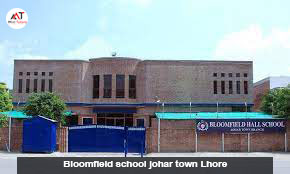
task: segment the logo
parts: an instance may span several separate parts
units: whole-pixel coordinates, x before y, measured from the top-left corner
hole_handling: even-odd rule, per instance
[[[8,25],[9,26],[14,29],[20,29],[24,27],[25,27],[28,22],[28,17],[27,13],[23,10],[19,8],[15,8],[11,10],[7,13],[6,17],[6,21]]]
[[[208,127],[208,123],[202,120],[203,121],[200,121],[197,125],[197,129],[200,131],[207,131],[209,126]]]

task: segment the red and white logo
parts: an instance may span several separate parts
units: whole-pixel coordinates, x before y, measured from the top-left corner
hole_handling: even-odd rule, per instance
[[[19,8],[15,8],[11,10],[7,13],[6,17],[6,21],[8,25],[9,26],[14,29],[20,29],[24,27],[25,27],[28,22],[28,17],[27,13],[23,10]]]

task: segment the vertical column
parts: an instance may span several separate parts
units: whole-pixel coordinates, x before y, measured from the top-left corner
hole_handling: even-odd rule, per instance
[[[224,152],[224,131],[222,134],[222,152]]]
[[[8,142],[9,146],[7,147],[9,147],[9,151],[7,152],[11,152],[11,128],[12,124],[11,126],[12,120],[11,115],[9,118],[9,141],[8,139],[9,143]]]
[[[250,149],[250,133],[247,134],[248,144],[248,152],[252,151]]]
[[[287,145],[288,147],[287,140],[287,132],[285,132],[285,141],[284,139],[285,143],[285,152],[287,152]]]
[[[68,152],[68,145],[69,141],[68,136],[69,130],[68,132],[68,127],[65,128],[66,134],[66,151],[64,152]]]
[[[158,118],[158,152],[160,152],[160,118]]]
[[[196,131],[195,132],[195,151],[198,152],[198,135]]]

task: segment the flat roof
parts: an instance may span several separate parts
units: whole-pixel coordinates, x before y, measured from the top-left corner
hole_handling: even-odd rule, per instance
[[[17,118],[22,119],[31,118],[31,116],[27,116],[24,112],[18,111],[9,111],[7,112],[0,112],[0,116],[3,115],[8,116],[6,117]]]
[[[188,113],[184,113],[164,112],[157,112],[155,113],[158,119],[159,118],[165,120],[185,120],[204,119],[217,119],[215,118],[224,119],[271,119],[273,118],[272,115],[267,114],[260,112],[218,112],[220,113],[214,112],[208,112]]]
[[[198,59],[193,59],[195,58],[189,59],[153,59],[147,58],[149,59],[143,58],[145,59],[140,58],[130,57],[123,57],[117,56],[119,57],[103,57],[89,58],[85,57],[83,58],[67,59],[63,58],[35,59],[27,59],[15,58],[14,61],[58,61],[65,61],[70,62],[68,61],[83,62],[89,62],[99,60],[133,60],[142,62],[147,63],[162,63],[166,62],[171,63],[186,63],[190,62],[195,63],[241,63],[252,64],[253,62],[254,61],[249,61],[229,60],[224,60]]]

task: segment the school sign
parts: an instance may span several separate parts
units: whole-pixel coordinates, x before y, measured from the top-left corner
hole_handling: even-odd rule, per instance
[[[201,133],[202,132],[220,132],[239,133],[245,133],[266,132],[286,132],[286,121],[283,119],[197,119],[196,122],[196,131]]]

